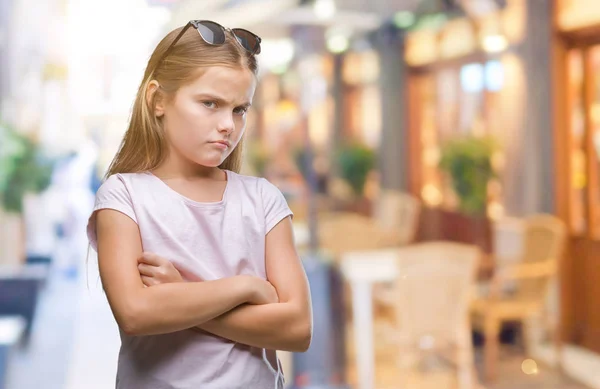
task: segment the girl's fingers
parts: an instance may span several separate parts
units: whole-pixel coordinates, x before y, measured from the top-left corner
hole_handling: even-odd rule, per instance
[[[156,285],[156,280],[152,277],[150,277],[142,275],[141,278],[144,285],[148,287]]]
[[[165,263],[169,261],[155,254],[147,252],[144,252],[141,257],[140,256],[139,262],[145,263],[149,265],[156,266],[160,266]]]
[[[140,263],[139,265],[138,263],[138,269],[141,275],[147,276],[150,277],[154,276],[155,272],[155,266],[151,266],[144,263]]]

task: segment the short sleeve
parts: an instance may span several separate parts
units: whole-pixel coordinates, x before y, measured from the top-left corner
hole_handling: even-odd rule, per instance
[[[92,247],[97,251],[96,215],[98,210],[105,209],[112,209],[120,212],[131,218],[134,222],[138,223],[133,206],[130,194],[123,178],[119,173],[111,176],[101,185],[96,194],[94,208],[89,218],[87,226],[87,233],[88,239]]]
[[[267,234],[281,221],[288,216],[293,216],[293,213],[289,207],[285,198],[280,190],[266,179],[262,178],[261,192],[264,207],[265,217],[265,234]]]

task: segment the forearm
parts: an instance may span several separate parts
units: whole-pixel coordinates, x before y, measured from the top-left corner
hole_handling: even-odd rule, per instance
[[[243,279],[239,277],[231,277],[214,281],[204,282],[174,283],[158,285],[150,288],[144,288],[130,298],[130,302],[116,313],[117,319],[121,327],[126,333],[137,336],[170,333],[199,325],[217,317],[248,301],[249,297],[249,290],[246,286]]]
[[[256,347],[279,350],[301,352],[305,351],[310,344],[312,333],[312,316],[310,310],[303,309],[297,304],[286,302],[284,303],[257,305],[242,305],[222,315],[199,326],[201,329],[233,341]]]

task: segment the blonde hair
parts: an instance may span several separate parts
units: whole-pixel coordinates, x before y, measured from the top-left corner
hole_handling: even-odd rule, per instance
[[[195,28],[188,28],[175,45],[169,49],[171,44],[184,27],[180,27],[172,31],[161,40],[150,57],[134,103],[129,124],[118,151],[111,163],[105,177],[118,173],[132,173],[152,170],[159,166],[166,158],[168,149],[161,119],[157,118],[154,114],[157,98],[171,99],[180,87],[200,76],[205,69],[215,66],[225,66],[237,68],[246,68],[257,75],[257,63],[255,57],[242,47],[230,33],[226,32],[226,42],[221,45],[210,45],[203,40]],[[219,167],[239,173],[241,168],[243,148],[243,138],[238,145]],[[147,100],[147,90],[152,80],[156,80],[160,88]],[[167,56],[161,60],[168,49]]]

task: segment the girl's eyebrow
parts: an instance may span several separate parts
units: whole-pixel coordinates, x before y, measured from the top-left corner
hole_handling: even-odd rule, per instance
[[[215,94],[207,93],[199,93],[193,96],[198,99],[201,98],[212,100],[217,101],[215,102],[229,104],[230,102],[226,99],[222,97]],[[247,108],[251,106],[253,104],[250,102],[247,102],[240,104],[239,107],[243,107]]]

